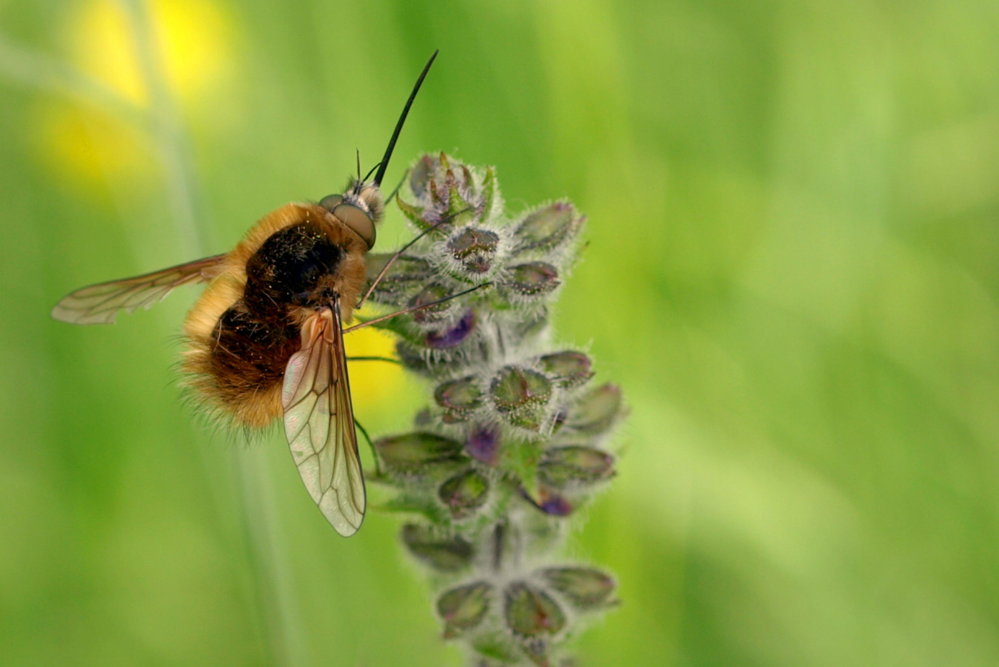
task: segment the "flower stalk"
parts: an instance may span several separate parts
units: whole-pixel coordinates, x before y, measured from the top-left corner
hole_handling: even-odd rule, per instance
[[[576,242],[585,219],[566,201],[541,206],[518,218],[506,217],[494,169],[472,168],[443,154],[423,156],[409,173],[410,200],[398,199],[402,212],[425,236],[391,266],[370,296],[373,301],[399,309],[430,303],[481,284],[481,289],[378,324],[398,336],[397,349],[402,365],[433,383],[432,403],[416,416],[413,431],[381,438],[373,443],[381,472],[375,479],[396,491],[386,507],[408,516],[400,535],[407,552],[430,571],[437,591],[435,606],[446,639],[465,643],[476,665],[554,664],[565,641],[578,634],[581,619],[614,604],[615,581],[608,573],[585,564],[558,562],[558,549],[571,519],[614,474],[615,455],[606,447],[609,435],[624,413],[619,389],[611,383],[591,388],[592,362],[586,353],[552,344],[549,312],[576,254]],[[372,278],[384,269],[391,255],[372,255],[367,269]]]

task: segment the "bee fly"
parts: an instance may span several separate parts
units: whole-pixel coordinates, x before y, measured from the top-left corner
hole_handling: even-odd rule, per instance
[[[319,203],[289,203],[261,218],[232,251],[143,275],[84,287],[64,297],[51,312],[55,319],[76,324],[113,323],[117,313],[153,305],[179,286],[189,283],[209,283],[188,314],[184,326],[186,345],[181,366],[194,390],[215,411],[249,427],[264,427],[283,414],[285,434],[303,482],[324,516],[342,536],[353,535],[362,523],[366,505],[365,487],[360,463],[343,339],[343,322],[350,319],[366,279],[365,256],[375,243],[376,225],[385,210],[380,186],[398,137],[411,106],[437,54],[436,50],[419,76],[399,118],[373,180],[354,179],[343,194],[325,196]]]

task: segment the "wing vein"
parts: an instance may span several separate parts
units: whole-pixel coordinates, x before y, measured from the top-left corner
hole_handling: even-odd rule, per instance
[[[354,424],[338,299],[334,298],[332,305],[316,312],[302,325],[300,350],[291,357],[286,367],[282,397],[285,415],[285,431],[292,454],[304,483],[314,501],[330,523],[342,535],[351,535],[361,526],[366,505],[365,492]],[[300,456],[311,451],[310,456]]]

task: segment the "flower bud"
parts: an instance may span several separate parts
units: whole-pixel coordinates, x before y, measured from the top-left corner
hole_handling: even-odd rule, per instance
[[[446,286],[436,283],[430,283],[409,300],[408,306],[421,308],[411,313],[414,321],[421,324],[437,322],[447,318],[454,304],[450,301],[444,301],[440,303],[435,303],[451,295],[451,290]]]
[[[540,357],[539,362],[546,374],[562,387],[580,386],[592,377],[591,362],[588,356],[581,352],[572,350],[565,350]]]
[[[575,509],[571,502],[566,498],[560,495],[554,493],[546,489],[539,490],[539,499],[535,506],[547,515],[559,517],[568,517]]]
[[[545,487],[540,487],[537,491],[538,497],[534,498],[523,487],[520,491],[520,495],[531,505],[540,511],[550,516],[565,517],[570,515],[575,508],[569,500]]]
[[[521,223],[514,234],[518,241],[514,254],[519,254],[528,250],[535,249],[542,251],[551,251],[573,237],[580,229],[585,219],[584,217],[575,218],[573,206],[566,202],[557,202],[530,213]]]
[[[465,165],[459,164],[456,168],[448,169],[445,173],[443,183],[447,190],[447,197],[445,201],[447,208],[447,217],[453,220],[460,218],[475,217],[475,206],[473,189],[474,185],[471,173]]]
[[[428,186],[428,193],[431,207],[438,210],[443,208],[446,212],[447,205],[446,194],[448,190],[445,184],[443,188],[440,180],[434,178],[429,181]]]
[[[510,424],[537,431],[547,416],[547,407],[552,395],[552,386],[547,377],[535,371],[515,366],[507,366],[500,370],[491,381],[490,391],[494,405]]]
[[[460,461],[464,459],[462,443],[428,432],[415,432],[406,434],[382,438],[375,441],[374,446],[379,458],[391,472],[406,474],[419,473],[425,466]]]
[[[590,484],[607,479],[613,475],[614,457],[601,450],[583,446],[563,446],[549,449],[545,451],[539,464],[539,473],[543,481],[555,487],[563,487],[573,484]]]
[[[492,216],[494,205],[498,204],[497,197],[497,184],[496,180],[495,169],[491,166],[485,168],[485,172],[482,179],[479,200],[479,210],[484,218]]]
[[[424,155],[411,170],[410,188],[418,200],[418,204],[409,204],[399,199],[400,206],[405,214],[419,226],[424,228],[444,220],[456,225],[461,225],[463,220],[475,220],[481,218],[483,214],[491,210],[495,187],[489,171],[480,187],[475,176],[467,166],[459,162],[452,162],[444,153],[437,156]]]
[[[521,649],[535,666],[540,667],[551,667],[552,663],[550,658],[551,644],[546,638],[542,637],[526,638],[520,638],[518,643]],[[575,663],[571,660],[567,661],[561,661],[558,663],[559,667],[574,667]]]
[[[583,567],[554,567],[542,570],[540,574],[551,587],[560,593],[576,607],[580,609],[592,609],[602,607],[612,603],[609,599],[616,586],[615,581],[608,575],[596,569]]]
[[[462,378],[444,382],[437,386],[434,394],[436,402],[445,410],[444,419],[451,423],[463,421],[473,412],[482,405],[482,393],[477,380],[473,375]]]
[[[499,284],[504,289],[523,296],[535,296],[549,293],[560,285],[557,268],[549,263],[538,261],[517,265],[510,268],[507,278]]]
[[[608,383],[594,389],[583,396],[572,408],[568,423],[576,432],[588,435],[598,435],[607,431],[622,411],[620,388],[616,385]]]
[[[417,226],[420,230],[426,230],[440,220],[431,220],[434,216],[433,212],[428,210],[426,207],[408,203],[401,196],[397,196],[396,201],[399,208],[407,218]]]
[[[505,621],[510,630],[517,635],[524,637],[534,637],[557,634],[566,625],[566,616],[556,601],[541,589],[526,583],[518,581],[510,584],[505,590]]]
[[[450,589],[442,594],[437,601],[437,612],[445,622],[444,638],[452,638],[458,636],[463,632],[477,627],[481,622],[489,609],[492,592],[492,587],[488,582],[481,581]]]
[[[410,189],[417,198],[424,199],[427,195],[427,191],[430,179],[435,170],[440,163],[446,163],[447,157],[443,153],[439,156],[433,156],[429,154],[423,154],[410,171]]]
[[[460,535],[442,536],[429,527],[412,524],[406,524],[402,531],[402,540],[413,555],[434,569],[443,572],[452,572],[462,569],[471,563],[474,551],[472,545]]]
[[[494,231],[470,227],[466,227],[457,231],[447,242],[447,248],[452,257],[461,264],[466,272],[478,275],[485,274],[492,268],[496,255],[500,237]]]
[[[438,491],[439,498],[447,506],[453,517],[457,519],[464,518],[472,514],[485,503],[488,497],[489,483],[487,479],[475,470],[471,469],[450,478],[441,485]]]

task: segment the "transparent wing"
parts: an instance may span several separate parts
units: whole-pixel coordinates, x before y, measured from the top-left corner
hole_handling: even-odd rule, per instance
[[[334,308],[317,312],[302,326],[302,348],[290,358],[286,368],[283,387],[283,398],[285,432],[294,459],[306,488],[326,518],[341,535],[350,536],[359,529],[365,512],[366,498],[354,422],[338,304],[334,301]]]
[[[87,286],[70,293],[57,303],[51,312],[52,317],[58,320],[81,325],[113,323],[119,311],[131,312],[141,307],[147,308],[163,299],[175,288],[188,283],[209,280],[215,276],[214,270],[225,255],[217,255],[200,259],[139,276]]]

